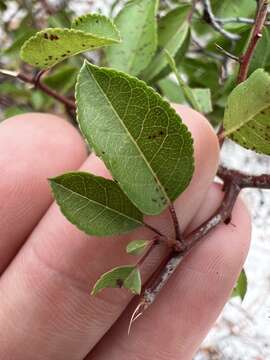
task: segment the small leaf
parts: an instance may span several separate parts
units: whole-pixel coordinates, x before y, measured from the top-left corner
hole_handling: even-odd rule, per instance
[[[165,54],[168,62],[178,81],[179,87],[181,91],[184,95],[188,103],[196,110],[205,114],[211,112],[212,110],[211,94],[210,89],[191,89],[182,78],[176,67],[175,61],[174,60],[169,53],[165,49]]]
[[[243,269],[237,281],[237,283],[233,290],[231,297],[235,297],[239,296],[243,302],[247,291],[248,282],[246,274],[244,269]]]
[[[108,288],[121,288],[123,287],[127,289],[131,290],[132,293],[136,294],[140,294],[141,290],[141,279],[139,270],[134,266],[121,266],[113,269],[108,272],[104,273],[96,283],[91,293],[93,295],[95,295],[103,289]]]
[[[100,36],[79,30],[71,29],[49,28],[39,32],[24,43],[20,54],[22,59],[26,62],[34,66],[41,68],[48,68],[70,57],[86,51],[92,50],[118,42],[115,38],[113,33],[111,38],[100,37]]]
[[[149,241],[147,240],[135,240],[133,241],[132,241],[127,245],[126,250],[127,253],[133,255],[141,255],[145,250],[149,244]]]
[[[182,104],[186,102],[183,92],[176,81],[173,80],[168,77],[168,78],[163,79],[158,82],[158,85],[161,90],[163,95],[165,96],[168,101],[173,103]]]
[[[156,78],[165,69],[167,65],[167,61],[166,56],[164,50],[167,50],[173,58],[177,55],[189,33],[189,24],[187,20],[191,7],[189,4],[183,4],[176,8],[171,11],[161,19],[159,23],[158,34],[158,41],[159,51],[146,69],[143,73],[143,78],[147,81],[151,81]]]
[[[156,0],[134,0],[127,3],[117,16],[115,22],[121,33],[122,38],[122,42],[107,49],[107,58],[110,67],[135,75],[139,74],[149,63],[155,53],[157,46],[157,28],[156,17],[158,1]]]
[[[138,79],[110,69],[99,68],[86,62],[80,72],[76,89],[76,95],[78,110],[78,120],[82,131],[88,142],[102,159],[122,189],[132,201],[143,213],[153,215],[158,214],[167,207],[169,203],[177,198],[179,194],[185,190],[192,177],[194,168],[193,159],[193,142],[190,133],[173,108],[157,94],[154,90]]]
[[[139,295],[141,292],[141,277],[139,269],[135,267],[133,271],[130,274],[125,280],[123,286],[124,287],[128,289],[133,293]]]
[[[191,89],[191,90],[196,101],[198,105],[199,111],[200,112],[204,114],[207,114],[212,112],[213,110],[211,96],[211,90],[208,88],[193,88],[195,89]]]
[[[124,194],[119,187],[114,181],[102,178],[88,173],[79,172],[69,173],[50,180],[52,189],[57,202],[66,218],[80,229],[91,235],[106,236],[118,234],[127,232],[142,225],[143,219],[142,215]]]
[[[225,135],[244,147],[265,154],[270,155],[270,76],[262,69],[258,69],[244,82],[238,85],[229,95],[224,117],[224,121]]]
[[[75,18],[72,22],[72,27],[76,30],[80,30],[86,33],[89,33],[99,37],[108,39],[112,39],[116,42],[120,42],[120,34],[117,28],[111,20],[105,16],[98,14],[88,14]]]

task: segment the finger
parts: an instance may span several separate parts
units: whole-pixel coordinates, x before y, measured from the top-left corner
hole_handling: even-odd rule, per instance
[[[102,273],[113,267],[121,264],[130,263],[131,258],[124,254],[124,249],[127,241],[136,238],[148,238],[153,235],[144,229],[140,229],[126,236],[105,239],[87,236],[78,230],[61,215],[57,206],[53,205],[38,226],[19,255],[0,282],[0,291],[6,296],[0,307],[0,322],[5,320],[4,353],[12,354],[16,359],[20,359],[20,353],[29,360],[33,358],[38,359],[37,354],[42,354],[42,359],[74,359],[83,358],[111,326],[121,313],[132,297],[125,291],[108,290],[97,297],[89,297],[90,287]],[[192,131],[195,142],[196,162],[197,166],[194,178],[188,190],[186,190],[184,199],[191,197],[190,204],[181,203],[181,197],[177,202],[177,207],[181,208],[182,225],[188,224],[200,205],[203,196],[195,191],[199,187],[206,190],[215,173],[218,159],[218,149],[216,137],[205,119],[196,115],[193,111],[187,112],[187,122]],[[106,171],[97,158],[90,157],[83,168],[104,176]],[[160,252],[158,251],[149,262],[148,276],[159,261]],[[168,218],[164,214],[158,222],[161,228],[167,228]],[[13,332],[12,340],[8,335],[10,327]],[[19,328],[12,325],[18,323],[22,324]],[[14,344],[19,342],[20,346],[14,348]],[[37,327],[37,332],[28,329]],[[27,324],[22,320],[27,317]],[[30,343],[31,347],[26,346]]]
[[[0,187],[0,227],[1,231],[0,252],[0,274],[4,270],[34,227],[48,208],[52,200],[48,185],[47,178],[55,175],[60,172],[77,168],[83,161],[86,156],[85,146],[79,134],[72,126],[62,119],[56,116],[47,114],[27,114],[13,117],[0,124],[0,166],[1,170]]]
[[[151,360],[168,360],[191,359],[218,316],[229,296],[242,267],[248,251],[251,234],[250,216],[240,199],[236,204],[233,212],[232,221],[233,225],[220,225],[207,236],[186,258],[181,264],[167,285],[162,291],[155,302],[134,325],[130,336],[127,335],[128,324],[132,312],[136,306],[134,302],[107,334],[85,360],[107,360],[109,352],[110,360],[134,359]],[[220,203],[223,195],[219,187],[214,185],[194,222],[198,225],[211,216]]]

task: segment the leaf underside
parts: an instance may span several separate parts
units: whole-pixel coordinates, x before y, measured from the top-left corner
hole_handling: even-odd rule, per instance
[[[115,38],[114,33],[112,38],[106,38],[79,30],[71,29],[49,28],[37,33],[37,34],[26,41],[21,50],[21,58],[26,62],[36,67],[43,68],[48,68],[70,57],[86,51],[92,50],[118,42],[120,40]]]
[[[185,190],[192,177],[194,168],[193,155],[193,141],[190,133],[173,108],[155,92],[143,82],[126,74],[109,69],[97,67],[86,62],[79,73],[76,91],[76,97],[78,109],[78,120],[81,129],[88,142],[102,159],[122,189],[133,203],[145,214],[156,215],[166,208],[170,202],[176,199],[179,194]]]
[[[156,16],[158,0],[135,0],[126,4],[115,19],[115,23],[121,33],[122,42],[107,49],[106,53],[109,66],[116,69],[135,75],[139,74],[149,63],[155,52],[157,47],[157,29]]]
[[[102,236],[108,236],[127,232],[142,225],[143,220],[143,216],[134,206],[114,181],[110,180],[87,173],[81,172],[75,172],[73,173],[68,173],[50,180],[51,185],[55,198],[63,213],[69,221],[88,234]]]
[[[106,288],[121,288],[123,287],[130,290],[133,294],[140,294],[141,290],[141,279],[139,270],[133,266],[121,266],[113,269],[108,272],[104,273],[96,283],[93,289],[91,295],[95,295],[102,290]]]
[[[233,90],[229,96],[227,105],[225,110],[224,121],[225,134],[233,140],[244,147],[255,151],[259,153],[270,155],[270,76],[262,69],[258,69],[244,82],[239,85]]]
[[[72,22],[72,28],[83,31],[87,33],[93,34],[96,36],[103,38],[115,40],[115,42],[119,42],[120,38],[120,34],[117,28],[112,21],[108,18],[102,15],[98,14],[88,14],[75,18]]]

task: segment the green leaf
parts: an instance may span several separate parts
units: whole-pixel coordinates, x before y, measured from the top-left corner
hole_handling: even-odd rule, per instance
[[[249,74],[253,73],[253,72],[259,68],[264,68],[270,64],[270,32],[269,28],[264,28],[262,32],[262,37],[258,41],[256,48],[251,60],[249,68]],[[250,39],[250,37],[248,37],[248,42]]]
[[[58,90],[62,92],[60,93],[65,93],[71,89],[75,87],[78,72],[79,68],[75,67],[67,64],[60,67],[55,71],[43,79],[43,82],[51,88],[55,90]]]
[[[169,78],[161,79],[158,83],[158,85],[161,90],[163,95],[165,96],[168,101],[173,103],[182,104],[186,102],[185,97],[181,88],[180,88],[178,83],[177,83],[173,80]]]
[[[210,89],[191,89],[182,78],[179,72],[176,67],[175,61],[174,60],[166,50],[165,49],[165,54],[168,62],[172,69],[178,81],[179,87],[184,95],[188,103],[196,110],[203,113],[208,113],[212,111],[211,94]]]
[[[104,273],[96,283],[91,293],[93,295],[95,295],[103,289],[108,288],[121,288],[123,287],[130,290],[133,294],[140,294],[141,290],[141,279],[139,270],[134,266],[121,266],[113,269],[108,272]]]
[[[143,216],[134,206],[124,194],[119,187],[114,181],[102,178],[88,173],[80,172],[68,173],[50,180],[51,186],[56,200],[66,218],[80,229],[91,235],[105,236],[114,235],[127,232],[141,226],[143,222]]]
[[[139,269],[135,267],[133,271],[130,274],[125,280],[123,286],[123,287],[128,289],[134,294],[140,295],[139,294],[141,293],[141,277]]]
[[[194,88],[196,89],[191,89],[192,92],[197,104],[198,104],[199,112],[206,114],[211,113],[213,110],[211,98],[211,90],[207,88]]]
[[[225,135],[244,147],[264,154],[270,155],[270,76],[262,69],[258,69],[244,82],[238,85],[231,93],[228,98],[228,102],[225,110],[224,121]]]
[[[224,1],[216,0],[212,0],[213,10],[214,14],[218,17],[222,18],[231,17],[235,18],[238,17],[254,17],[256,9],[256,1],[252,0],[243,0],[239,1],[231,0],[222,0]]]
[[[110,69],[100,68],[85,62],[79,74],[76,92],[76,97],[78,109],[78,120],[82,131],[88,142],[94,149],[97,155],[101,157],[108,168],[123,190],[131,200],[143,213],[153,215],[158,214],[167,207],[169,203],[177,198],[179,194],[185,190],[191,180],[194,169],[193,158],[193,141],[188,130],[172,107],[157,94],[154,90],[138,79]]]
[[[233,290],[231,297],[240,297],[242,301],[244,300],[247,290],[248,282],[246,274],[244,269],[243,269],[237,281],[236,285]]]
[[[164,50],[167,50],[173,58],[177,55],[189,33],[189,24],[187,20],[188,16],[190,12],[191,8],[189,4],[184,4],[171,11],[161,19],[159,23],[158,34],[158,39],[159,51],[146,69],[143,73],[143,77],[146,81],[150,81],[157,77],[164,69],[167,65],[167,59]]]
[[[139,255],[143,253],[149,244],[149,241],[147,240],[133,240],[127,245],[126,250],[127,253],[133,255]]]
[[[89,33],[99,37],[109,39],[113,39],[115,43],[120,41],[120,34],[117,28],[112,21],[108,18],[102,15],[98,14],[88,14],[75,18],[72,22],[72,27],[76,30],[80,30],[86,33]]]
[[[14,116],[23,114],[29,111],[27,110],[29,109],[23,109],[22,107],[16,106],[9,106],[11,107],[7,107],[4,111],[4,118],[8,119],[9,118]]]
[[[157,46],[157,29],[156,16],[158,4],[158,0],[134,0],[127,3],[117,16],[115,22],[120,31],[122,39],[121,44],[115,45],[107,49],[107,58],[109,66],[122,71],[135,75],[139,74],[150,62],[155,53]]]
[[[21,58],[26,62],[34,66],[41,68],[48,68],[70,57],[86,51],[92,50],[115,43],[120,40],[115,38],[115,33],[111,33],[111,37],[104,37],[78,30],[72,29],[48,28],[37,33],[36,35],[25,42],[21,50]]]
[[[12,46],[10,46],[4,50],[4,54],[7,55],[11,56],[13,55],[18,56],[19,53],[21,48],[26,41],[36,33],[36,30],[32,29],[27,29],[29,30],[24,31],[16,37],[11,45]]]

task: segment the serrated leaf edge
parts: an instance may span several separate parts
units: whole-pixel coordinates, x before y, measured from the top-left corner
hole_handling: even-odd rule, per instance
[[[183,130],[189,136],[189,140],[193,146],[194,142],[191,133],[188,128],[183,122],[180,116],[172,106],[158,93],[151,87],[149,86],[143,81],[134,76],[125,73],[111,68],[103,67],[99,67],[89,63],[87,60],[84,60],[83,66],[81,68],[78,74],[75,90],[76,113],[76,117],[79,128],[85,139],[87,144],[95,150],[95,146],[89,143],[83,132],[79,121],[80,113],[79,108],[77,105],[77,97],[79,84],[79,80],[81,75],[82,70],[86,67],[90,66],[102,70],[109,70],[113,73],[121,76],[121,75],[130,79],[134,79],[145,86],[149,91],[158,96],[167,109],[170,109],[178,118],[180,124]],[[153,169],[149,166],[148,161],[143,154],[142,154],[150,170],[157,182],[161,188],[167,200],[167,207],[171,202],[175,200],[175,198],[171,200],[169,199],[164,187],[156,177],[156,174],[153,174]],[[192,164],[193,170],[192,175],[189,180],[189,184],[194,174],[195,159],[194,161],[194,152],[193,150],[192,159]],[[141,153],[141,150],[136,143],[134,139],[130,136],[133,142]],[[128,195],[122,187],[121,188],[128,198],[130,197]],[[159,215],[157,214],[150,214],[153,215]],[[124,124],[122,125],[126,128]],[[96,153],[97,157],[99,155]],[[130,199],[132,203],[134,202]]]
[[[115,39],[103,37],[96,36],[95,34],[89,33],[81,30],[77,30],[73,28],[47,28],[38,32],[33,36],[28,39],[23,45],[20,51],[20,56],[24,61],[28,62],[29,61],[25,60],[25,55],[24,53],[29,45],[31,42],[36,40],[43,34],[58,31],[56,32],[63,33],[67,33],[67,32],[85,36],[100,40],[109,41],[113,43],[117,43],[120,42],[115,40]],[[83,52],[87,52],[88,50],[89,49],[85,49],[85,51],[79,51],[74,53],[69,57],[77,55]],[[53,66],[59,62],[57,62],[54,64],[49,66],[48,68],[52,67]],[[96,46],[98,47],[91,48],[92,50],[101,46]]]
[[[109,18],[103,15],[96,13],[87,13],[89,14],[82,15],[77,17],[72,20],[71,25],[71,29],[77,30],[76,29],[74,26],[75,22],[82,18],[86,18],[90,17],[102,19],[106,20],[107,22],[111,24],[116,33],[117,33],[119,41],[118,42],[122,41],[121,40],[121,35],[119,30],[113,21]],[[104,38],[102,39],[106,39],[108,38]],[[103,38],[101,37],[100,37],[98,38]],[[88,34],[87,31],[86,33]],[[90,32],[89,34],[91,34]],[[117,44],[117,41],[116,42]]]

